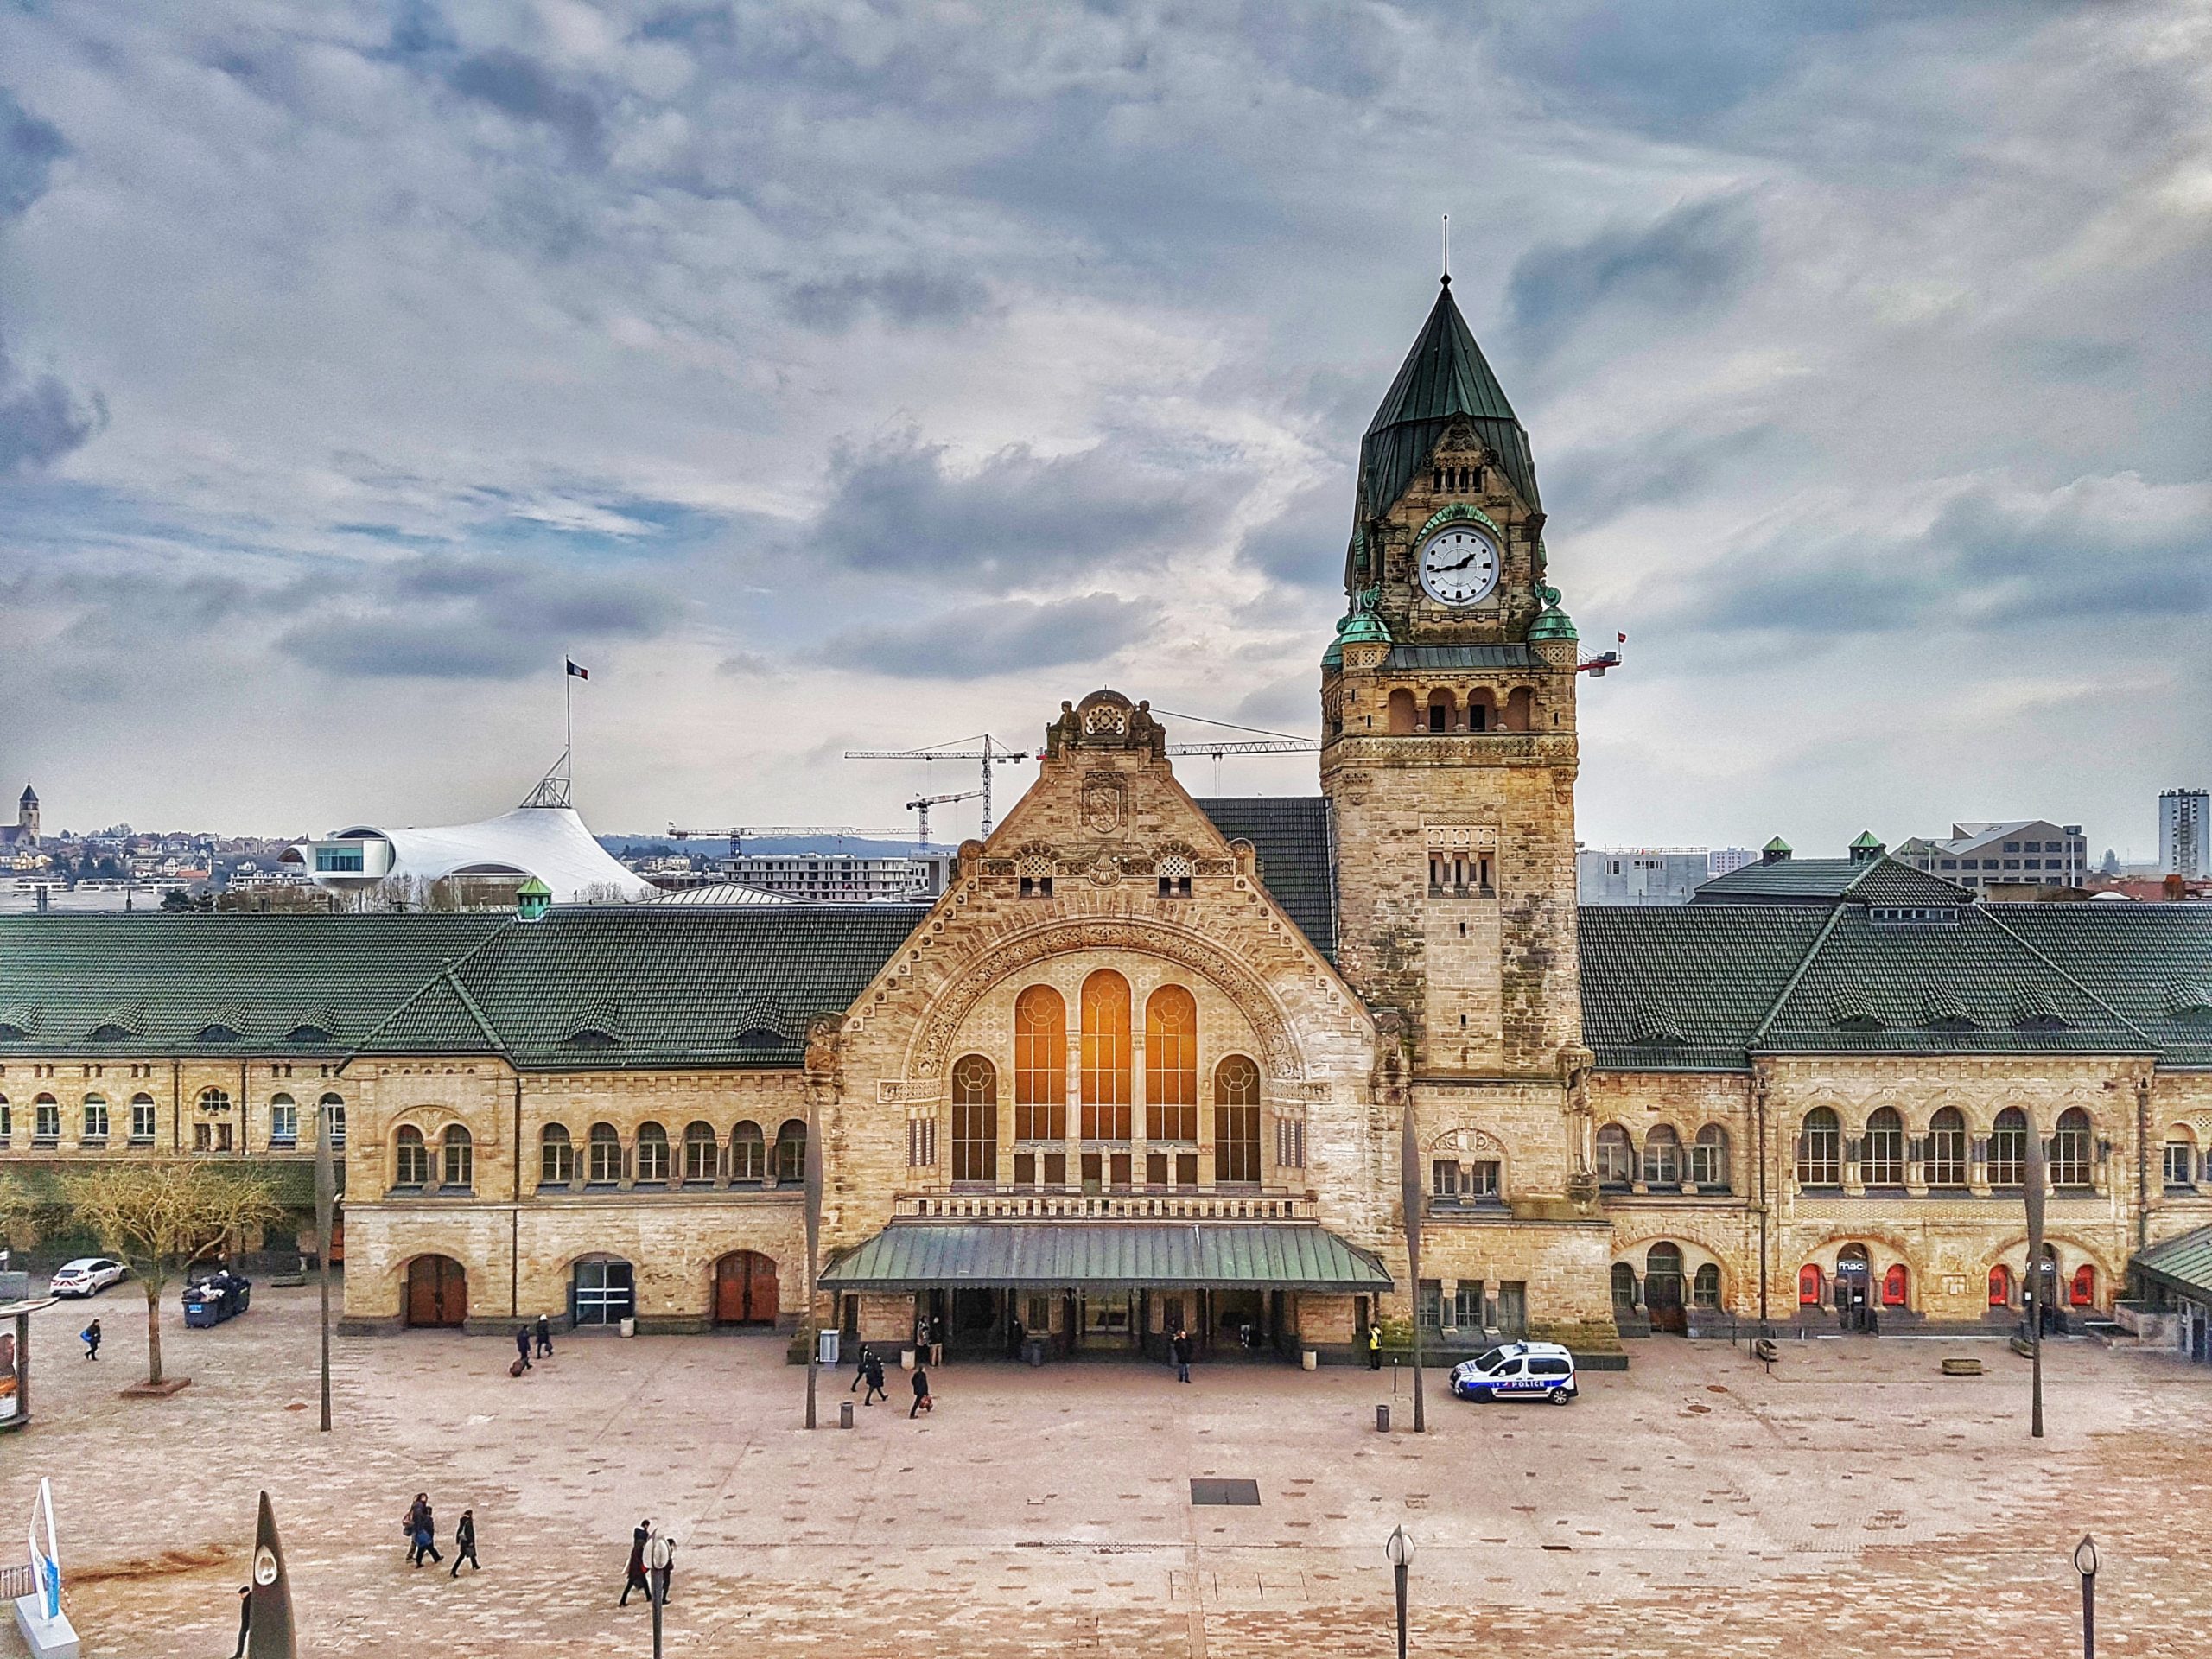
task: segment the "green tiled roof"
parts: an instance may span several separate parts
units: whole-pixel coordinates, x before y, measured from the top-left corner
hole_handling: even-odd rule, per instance
[[[1845,900],[1887,906],[1961,906],[1972,902],[1972,893],[1888,856],[1871,859],[1805,860],[1785,858],[1752,863],[1706,881],[1694,891],[1694,904],[1738,902],[1829,904]]]
[[[1607,1069],[1696,1071],[1749,1069],[1748,1039],[1784,991],[1829,918],[1810,908],[1742,906],[1586,906],[1579,912],[1584,1039]]]
[[[1490,645],[1395,645],[1386,659],[1388,668],[1405,670],[1452,669],[1525,669],[1548,672],[1548,665],[1543,658],[1522,644]]]
[[[1318,1225],[1297,1223],[944,1222],[896,1222],[845,1255],[820,1275],[824,1287],[845,1290],[899,1290],[950,1282],[997,1287],[1255,1287],[1325,1292],[1368,1292],[1390,1288],[1391,1280],[1376,1258]]]
[[[1227,839],[1249,840],[1258,855],[1262,883],[1321,955],[1333,961],[1336,934],[1327,802],[1316,796],[1214,798],[1197,800],[1196,804]]]
[[[1396,502],[1454,419],[1466,416],[1530,509],[1541,509],[1527,435],[1452,297],[1447,282],[1363,439],[1361,465],[1363,499],[1371,511],[1383,512]]]
[[[2135,1255],[2132,1266],[2148,1278],[2202,1300],[2212,1297],[2212,1227],[2205,1227],[2171,1238]]]
[[[1982,912],[2076,981],[2158,1046],[2164,1065],[2212,1067],[2212,1012],[2196,1007],[2176,986],[2212,988],[2212,906],[2085,901],[1985,905]]]

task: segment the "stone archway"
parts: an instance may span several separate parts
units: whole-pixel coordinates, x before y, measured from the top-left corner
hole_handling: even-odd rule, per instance
[[[777,1264],[772,1258],[752,1249],[726,1253],[713,1264],[713,1322],[719,1326],[772,1326],[779,1317],[780,1303]]]

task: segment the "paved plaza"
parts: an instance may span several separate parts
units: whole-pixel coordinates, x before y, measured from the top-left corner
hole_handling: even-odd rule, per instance
[[[143,1371],[143,1306],[128,1286],[96,1303],[110,1339],[96,1366],[77,1357],[80,1306],[37,1316],[35,1428],[0,1447],[0,1516],[23,1516],[38,1474],[53,1476],[73,1614],[91,1656],[227,1655],[258,1487],[270,1490],[285,1535],[307,1652],[316,1655],[646,1654],[649,1614],[614,1606],[631,1526],[648,1516],[679,1541],[668,1650],[686,1655],[1387,1655],[1393,1620],[1383,1537],[1402,1521],[1415,1534],[1414,1651],[1436,1655],[2056,1656],[2077,1651],[2078,1597],[2066,1554],[2085,1530],[2101,1541],[2100,1644],[2113,1655],[2212,1652],[2212,1373],[2069,1340],[2047,1353],[2050,1439],[2026,1439],[2027,1367],[2000,1344],[1860,1339],[1787,1345],[1773,1375],[1726,1344],[1634,1344],[1631,1374],[1588,1375],[1577,1405],[1465,1406],[1433,1391],[1428,1437],[1374,1432],[1389,1377],[1236,1363],[1199,1367],[1191,1387],[1147,1364],[953,1364],[938,1371],[935,1416],[910,1422],[902,1382],[851,1431],[798,1429],[804,1376],[768,1338],[572,1338],[525,1379],[506,1376],[507,1342],[429,1332],[336,1344],[338,1431],[315,1433],[314,1293],[260,1289],[247,1316],[212,1331],[165,1332],[169,1365],[194,1385],[170,1401],[122,1401],[116,1390]],[[475,1510],[485,1572],[460,1580],[406,1566],[399,1519],[417,1489],[435,1500],[442,1548],[464,1504]],[[1192,1507],[1189,1481],[1208,1475],[1256,1480],[1258,1508]],[[1988,1376],[1942,1378],[1946,1352],[1979,1354]],[[824,1421],[847,1400],[850,1370],[824,1378]]]

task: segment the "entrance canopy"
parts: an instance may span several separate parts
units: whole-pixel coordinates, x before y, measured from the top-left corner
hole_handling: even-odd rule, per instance
[[[1393,1282],[1376,1258],[1316,1224],[1295,1223],[1113,1223],[988,1222],[971,1224],[900,1220],[861,1245],[821,1274],[823,1287],[843,1291],[899,1291],[951,1286],[1018,1288],[1173,1287],[1265,1288],[1348,1294],[1387,1291]]]

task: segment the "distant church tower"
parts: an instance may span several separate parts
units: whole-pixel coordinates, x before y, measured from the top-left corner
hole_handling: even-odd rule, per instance
[[[1333,808],[1340,920],[1339,968],[1372,1007],[1400,1012],[1414,1077],[1451,1090],[1508,1082],[1560,1085],[1583,1059],[1577,956],[1573,791],[1577,771],[1575,631],[1547,581],[1541,508],[1527,435],[1452,300],[1449,278],[1362,442],[1355,519],[1344,569],[1349,610],[1323,660],[1322,786]]]
[[[19,799],[18,840],[34,844],[39,841],[41,834],[40,803],[33,789],[28,783]]]

